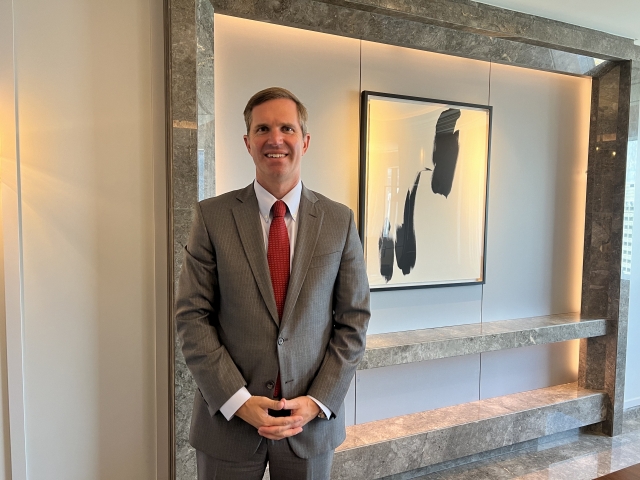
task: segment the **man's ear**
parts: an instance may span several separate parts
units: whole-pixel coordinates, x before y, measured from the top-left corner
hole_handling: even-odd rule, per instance
[[[303,144],[303,150],[302,154],[304,155],[306,152],[309,146],[310,142],[310,135],[311,134],[307,133],[304,135]]]
[[[243,137],[245,145],[250,155],[251,153],[251,151],[249,139],[248,135],[244,135]]]

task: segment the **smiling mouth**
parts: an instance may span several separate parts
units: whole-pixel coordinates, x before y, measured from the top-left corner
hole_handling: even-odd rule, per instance
[[[283,158],[287,156],[289,154],[283,153],[269,153],[264,155],[267,157],[270,158]]]

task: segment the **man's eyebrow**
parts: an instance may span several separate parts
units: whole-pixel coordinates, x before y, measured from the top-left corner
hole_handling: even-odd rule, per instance
[[[257,129],[263,127],[268,127],[267,124],[263,123],[259,123],[261,124],[257,124],[252,128]]]

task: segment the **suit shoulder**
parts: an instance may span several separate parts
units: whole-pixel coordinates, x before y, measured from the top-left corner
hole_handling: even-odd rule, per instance
[[[199,201],[198,204],[203,212],[214,212],[217,210],[230,208],[234,206],[238,203],[237,197],[242,190],[235,190],[213,197],[212,197]]]

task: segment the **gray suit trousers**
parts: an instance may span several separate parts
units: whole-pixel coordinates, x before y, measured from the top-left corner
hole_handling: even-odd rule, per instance
[[[234,462],[217,459],[201,451],[196,451],[197,458],[198,480],[262,480],[268,461],[270,480],[329,480],[333,457],[333,451],[329,451],[308,459],[303,459],[294,454],[286,440],[275,441],[263,439],[257,451],[249,460],[241,462]]]

